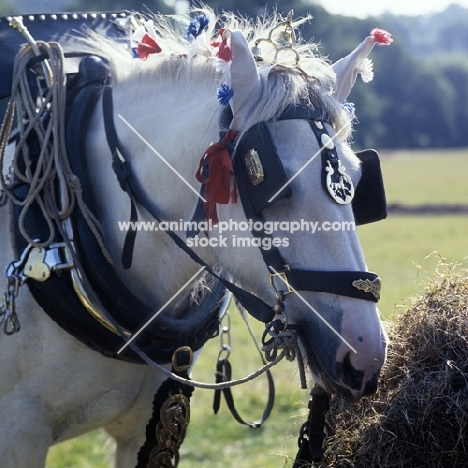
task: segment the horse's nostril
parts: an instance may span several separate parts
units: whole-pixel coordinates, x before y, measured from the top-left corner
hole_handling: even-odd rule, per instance
[[[342,366],[342,371],[343,381],[351,388],[355,390],[360,390],[362,387],[364,372],[362,371],[356,370],[353,366],[351,362],[351,352],[345,356]]]

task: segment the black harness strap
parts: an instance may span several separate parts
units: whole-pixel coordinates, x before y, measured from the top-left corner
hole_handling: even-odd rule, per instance
[[[221,390],[215,390],[215,394],[213,404],[214,413],[217,414],[219,410],[221,402],[221,394],[224,395],[228,408],[236,421],[241,424],[246,425],[252,428],[258,428],[267,420],[274,406],[275,392],[274,382],[271,372],[267,370],[268,388],[268,400],[264,411],[260,419],[252,422],[245,421],[240,415],[235,407],[234,398],[230,387],[228,387]],[[232,380],[232,368],[230,362],[226,359],[217,362],[216,383],[220,383]]]
[[[124,163],[123,154],[119,151],[118,142],[118,138],[113,118],[113,100],[106,95],[111,95],[111,89],[109,85],[104,88],[103,105],[105,131],[107,142],[112,154],[112,167],[116,175],[122,190],[128,194],[131,206],[130,222],[134,223],[138,221],[138,214],[134,199],[132,196],[132,191],[130,183],[131,175],[128,164]],[[130,268],[132,263],[133,253],[137,231],[136,229],[129,229],[126,234],[122,254],[122,266],[126,269]]]
[[[308,420],[302,426],[298,440],[299,449],[294,463],[293,468],[304,468],[311,467],[313,462],[319,462],[323,459],[324,450],[323,445],[326,435],[324,431],[326,414],[329,409],[330,395],[316,384],[312,391],[308,406],[309,410]]]

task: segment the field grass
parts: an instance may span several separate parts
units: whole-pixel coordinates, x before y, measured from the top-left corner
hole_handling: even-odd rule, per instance
[[[299,382],[295,365],[283,361],[273,370],[277,391],[276,404],[270,419],[261,429],[246,428],[235,423],[223,405],[217,416],[212,415],[211,405],[212,391],[196,390],[192,402],[192,419],[187,438],[182,447],[182,460],[179,468],[218,468],[222,466],[241,468],[270,468],[291,467],[297,449],[296,440],[301,425],[306,416],[307,392],[299,389]],[[393,312],[408,303],[410,297],[423,291],[420,279],[432,276],[441,256],[449,262],[461,262],[466,269],[468,262],[468,216],[433,216],[423,217],[391,215],[383,222],[358,228],[369,269],[378,272],[383,281],[382,298],[379,306],[385,318],[390,318]],[[435,152],[395,152],[382,154],[382,164],[389,203],[468,203],[468,185],[465,180],[468,169],[468,150]],[[95,431],[75,440],[63,443],[51,449],[46,468],[110,468],[114,444],[100,431]],[[243,376],[260,364],[253,344],[249,341],[245,326],[233,310],[233,350],[232,361],[236,378]],[[266,397],[267,385],[265,379],[261,378],[251,384],[234,389],[239,408],[246,418],[255,419],[260,416]],[[219,346],[216,340],[212,340],[197,364],[193,377],[197,380],[213,381],[214,366]],[[261,327],[253,323],[257,336],[261,335]]]

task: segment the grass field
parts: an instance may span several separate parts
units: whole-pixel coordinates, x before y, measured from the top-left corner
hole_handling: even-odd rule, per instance
[[[276,404],[270,419],[263,428],[253,430],[240,426],[231,418],[224,405],[217,417],[212,414],[211,406],[212,392],[197,390],[192,400],[192,419],[187,438],[182,448],[181,468],[217,468],[221,467],[252,468],[270,468],[291,467],[297,449],[296,440],[300,426],[306,416],[307,391],[300,390],[295,364],[281,362],[273,371],[277,390]],[[412,296],[422,291],[422,279],[432,277],[440,257],[446,258],[447,262],[460,262],[465,269],[468,264],[468,216],[430,216],[426,217],[390,216],[386,221],[358,228],[369,269],[378,272],[383,281],[382,298],[379,306],[385,318],[390,318],[393,312],[405,306]],[[395,152],[382,154],[382,164],[389,203],[468,203],[468,185],[465,180],[468,169],[468,150],[462,151],[418,152]],[[110,468],[113,444],[100,430],[75,440],[63,443],[51,449],[46,468]],[[248,339],[244,324],[233,310],[233,350],[232,361],[236,378],[243,376],[259,365],[254,346]],[[239,407],[246,418],[254,419],[260,416],[266,397],[266,381],[261,378],[251,384],[234,390]],[[213,381],[215,361],[219,347],[217,340],[211,340],[199,361],[193,376],[196,380]],[[257,335],[261,335],[261,327],[254,323]]]

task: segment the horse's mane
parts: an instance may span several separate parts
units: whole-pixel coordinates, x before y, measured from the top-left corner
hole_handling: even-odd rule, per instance
[[[145,61],[132,58],[128,43],[120,43],[92,33],[80,42],[82,48],[89,52],[105,57],[111,65],[116,86],[129,80],[143,85],[151,83],[183,80],[184,87],[194,81],[200,83],[204,82],[208,79],[219,84],[224,77],[216,66],[216,48],[209,43],[219,38],[219,28],[232,29],[240,29],[252,46],[257,39],[268,37],[269,31],[286,20],[281,15],[276,13],[268,17],[260,17],[255,21],[229,13],[217,15],[209,8],[191,9],[192,16],[206,15],[210,20],[203,39],[190,43],[186,37],[186,29],[191,19],[189,15],[170,15],[150,14],[147,19],[152,19],[162,53],[152,55]],[[289,105],[308,99],[310,104],[321,109],[335,129],[347,127],[349,131],[341,131],[341,138],[349,136],[351,129],[349,125],[349,116],[338,102],[332,95],[335,85],[335,75],[328,61],[319,54],[317,44],[305,41],[299,36],[294,47],[300,57],[299,65],[294,67],[276,65],[269,74],[268,85],[259,102],[246,124],[246,128],[259,121],[271,119],[278,115]],[[296,28],[313,17],[308,16],[294,21],[292,25],[297,34]],[[259,69],[272,64],[259,62]]]

